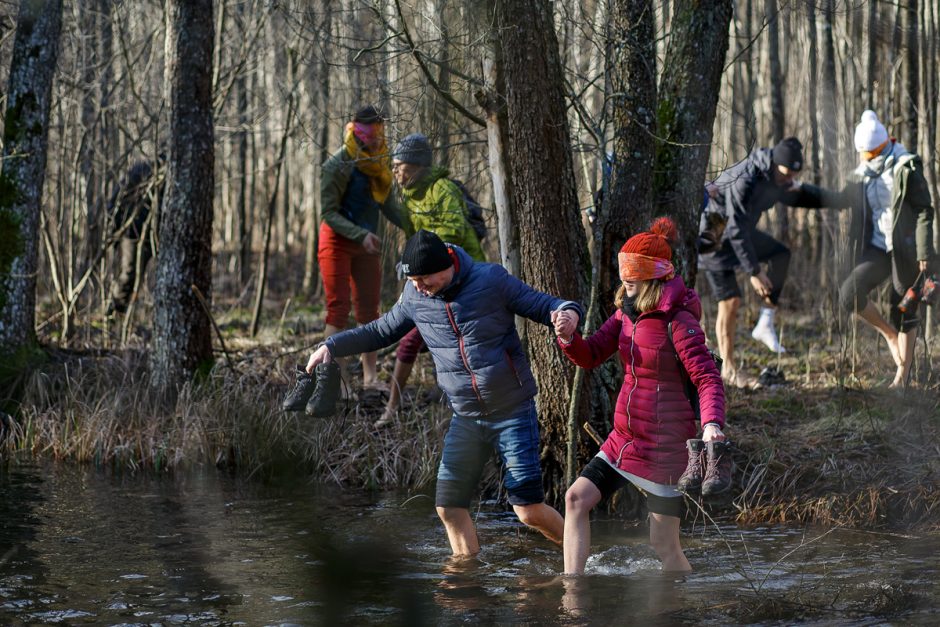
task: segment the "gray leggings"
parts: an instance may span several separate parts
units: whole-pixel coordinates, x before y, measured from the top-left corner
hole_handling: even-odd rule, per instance
[[[892,325],[901,332],[909,331],[917,327],[919,321],[916,309],[905,314],[897,308],[907,287],[900,280],[890,254],[881,250],[869,247],[864,250],[859,262],[842,284],[839,291],[840,305],[849,312],[856,313],[864,309],[868,302],[868,294],[887,279],[891,278],[890,307],[889,319]]]

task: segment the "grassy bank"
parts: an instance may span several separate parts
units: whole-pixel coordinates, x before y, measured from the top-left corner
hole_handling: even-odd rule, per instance
[[[324,421],[278,411],[296,363],[304,362],[321,329],[308,312],[295,312],[258,341],[246,342],[242,317],[235,311],[223,324],[236,370],[221,359],[206,381],[184,390],[173,407],[164,407],[150,394],[143,349],[113,351],[49,350],[49,361],[25,377],[16,435],[3,443],[8,454],[65,460],[119,469],[165,471],[195,465],[213,465],[252,475],[296,471],[312,477],[358,487],[428,489],[433,484],[448,416],[435,387],[429,357],[421,356],[398,424],[378,431],[370,425],[380,414],[386,397],[375,391],[356,391],[343,416]],[[784,371],[786,384],[754,391],[728,390],[728,432],[737,446],[734,496],[723,510],[744,523],[789,522],[836,524],[869,528],[894,527],[940,528],[940,387],[927,366],[939,357],[936,342],[918,344],[918,366],[911,387],[903,391],[886,389],[894,370],[886,350],[866,329],[834,334],[808,318],[792,318],[785,328],[786,356],[771,356],[749,341],[742,341],[743,366],[756,372],[771,365]],[[387,377],[395,357],[389,352],[379,359]],[[495,476],[490,474],[487,485],[496,486]]]

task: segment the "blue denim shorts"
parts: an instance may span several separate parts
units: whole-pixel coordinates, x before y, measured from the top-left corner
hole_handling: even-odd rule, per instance
[[[438,473],[436,493],[436,506],[469,508],[472,496],[479,482],[484,467],[495,449],[504,466],[504,484],[512,505],[526,505],[544,502],[539,454],[539,432],[537,415],[534,400],[529,400],[519,406],[505,418],[471,419],[454,415],[445,438],[442,458]]]

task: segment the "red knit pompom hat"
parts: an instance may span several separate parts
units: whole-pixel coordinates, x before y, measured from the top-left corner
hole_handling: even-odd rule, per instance
[[[675,272],[671,262],[672,256],[672,244],[677,240],[677,228],[673,220],[667,217],[660,217],[655,220],[649,232],[644,232],[631,237],[621,248],[618,258],[621,281],[637,281],[666,278],[671,278]]]

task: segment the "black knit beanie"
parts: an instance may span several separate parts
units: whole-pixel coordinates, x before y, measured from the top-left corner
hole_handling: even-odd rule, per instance
[[[401,272],[406,276],[422,276],[436,273],[446,269],[453,264],[446,245],[435,233],[421,229],[406,242],[401,260]]]
[[[772,150],[772,162],[776,165],[782,165],[793,171],[800,171],[803,166],[803,147],[800,141],[794,137],[789,137],[780,141]]]
[[[371,105],[367,105],[360,108],[356,111],[352,121],[364,124],[371,124],[383,121],[383,118],[376,108]]]
[[[432,158],[432,151],[428,139],[425,135],[418,133],[414,133],[406,136],[397,144],[393,153],[393,159],[404,163],[427,167],[431,166]]]

